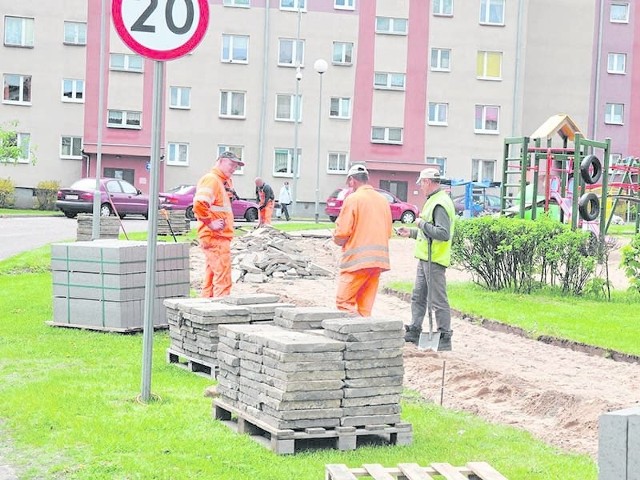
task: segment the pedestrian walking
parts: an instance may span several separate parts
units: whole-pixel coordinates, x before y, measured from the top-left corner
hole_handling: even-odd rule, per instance
[[[421,171],[417,182],[426,198],[420,215],[416,222],[417,228],[398,228],[398,235],[416,239],[414,255],[418,260],[416,278],[411,299],[411,324],[406,327],[405,341],[418,344],[428,304],[428,296],[430,292],[436,322],[440,335],[438,351],[447,351],[452,349],[451,313],[446,290],[446,270],[451,260],[451,247],[454,228],[455,210],[453,202],[447,193],[440,187],[440,171],[436,168],[426,168]]]
[[[222,153],[217,159],[214,167],[198,181],[193,203],[193,211],[198,223],[197,232],[200,245],[205,255],[206,263],[204,278],[201,294],[202,297],[222,297],[230,294],[232,282],[231,277],[231,259],[230,246],[234,233],[234,218],[231,204],[230,191],[233,191],[231,177],[235,170],[244,164],[234,153],[226,151]]]
[[[354,191],[346,197],[336,223],[333,239],[336,244],[342,247],[342,253],[336,299],[336,305],[338,309],[365,317],[370,317],[378,289],[380,273],[390,269],[389,250],[389,239],[392,233],[392,219],[388,201],[369,184],[369,173],[363,165],[352,165],[347,174],[347,184]]]
[[[288,181],[285,181],[279,192],[279,202],[282,216],[283,214],[287,222],[290,220],[290,215],[288,210],[288,206],[292,203],[292,199]]]
[[[259,226],[267,225],[271,225],[272,215],[273,213],[275,196],[272,188],[259,177],[255,178],[256,192],[256,198],[259,205]]]

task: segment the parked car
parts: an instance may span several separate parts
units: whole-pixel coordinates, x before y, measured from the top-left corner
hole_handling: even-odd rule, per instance
[[[382,195],[388,200],[390,207],[393,221],[400,221],[404,223],[412,223],[419,214],[419,210],[417,206],[403,201],[398,198],[394,195],[387,191],[375,188],[375,190]],[[334,223],[340,212],[344,199],[353,191],[347,187],[342,187],[337,189],[327,198],[326,203],[325,212]]]
[[[186,217],[191,220],[195,220],[195,216],[193,212],[193,199],[196,189],[196,185],[179,185],[165,192],[159,193],[159,199],[160,207],[169,210],[185,210]],[[257,221],[258,217],[258,204],[252,201],[240,199],[234,199],[232,203],[233,214],[235,219],[243,219],[249,222]]]
[[[472,203],[473,201],[473,215],[475,216],[484,213],[492,214],[493,213],[498,213],[501,211],[500,198],[499,196],[480,193],[473,193]],[[457,215],[463,215],[465,207],[465,194],[452,199],[454,204],[455,210]]]
[[[149,198],[138,189],[124,180],[112,178],[100,178],[100,216],[108,216],[117,214],[122,218],[130,214],[138,214],[148,218]],[[57,193],[56,207],[62,211],[67,218],[75,218],[78,213],[92,213],[96,183],[96,178],[84,178],[77,181],[67,188],[60,189]]]

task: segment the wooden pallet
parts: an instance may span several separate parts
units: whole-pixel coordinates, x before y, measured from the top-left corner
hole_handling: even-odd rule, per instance
[[[197,374],[206,378],[211,378],[215,379],[216,375],[216,366],[212,364],[206,363],[200,360],[196,360],[181,352],[178,352],[167,348],[167,362],[189,371]]]
[[[373,425],[358,427],[351,426],[347,427],[323,428],[319,427],[300,429],[278,429],[230,405],[218,398],[214,400],[214,417],[236,432],[242,434],[247,434],[254,440],[277,454],[293,454],[298,450],[305,448],[336,448],[340,450],[355,450],[358,445],[358,440],[375,440],[392,445],[408,445],[412,443],[413,433],[411,424],[403,422],[391,425]]]
[[[433,479],[456,480],[508,480],[487,463],[483,462],[469,462],[463,467],[455,467],[447,463],[432,463],[428,466],[422,467],[415,463],[408,463],[398,464],[397,467],[386,468],[378,464],[366,464],[359,468],[350,468],[342,464],[325,464],[325,480],[356,480],[361,479],[386,480],[428,480]]]

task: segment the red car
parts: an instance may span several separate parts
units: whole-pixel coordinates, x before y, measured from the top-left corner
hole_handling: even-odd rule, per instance
[[[390,207],[393,221],[400,221],[403,223],[412,223],[419,214],[419,210],[417,206],[403,201],[398,198],[389,192],[376,188],[375,190],[382,195],[388,200]],[[333,192],[326,201],[325,212],[333,223],[336,220],[340,212],[345,197],[351,193],[351,189],[347,187],[341,187]]]
[[[160,208],[164,208],[168,210],[185,210],[186,217],[191,220],[195,220],[195,216],[193,212],[193,199],[196,189],[196,185],[179,185],[165,192],[159,193],[159,198]],[[249,222],[257,221],[258,217],[258,204],[254,202],[241,199],[237,199],[232,202],[233,215],[235,219],[243,219]]]

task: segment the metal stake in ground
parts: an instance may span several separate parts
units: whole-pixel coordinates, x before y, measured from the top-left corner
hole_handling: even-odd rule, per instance
[[[168,225],[175,242],[177,243],[177,239],[172,227],[169,217],[169,214],[167,210],[163,208],[159,210],[159,212],[163,217],[166,221]]]

